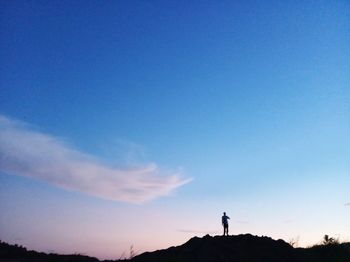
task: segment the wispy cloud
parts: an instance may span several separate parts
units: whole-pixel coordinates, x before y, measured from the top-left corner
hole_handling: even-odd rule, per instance
[[[244,220],[238,220],[234,222],[237,222],[235,223],[244,224],[248,224],[251,222]]]
[[[347,206],[350,206],[350,202],[346,203],[343,205]]]
[[[103,163],[95,157],[77,150],[70,146],[61,139],[55,137],[35,130],[27,124],[0,115],[0,170],[9,174],[13,174],[30,177],[45,181],[59,187],[70,190],[82,192],[105,199],[135,203],[141,203],[162,196],[168,195],[175,189],[187,183],[192,179],[183,179],[181,172],[163,174],[156,164],[152,163],[140,167],[127,169],[121,169],[109,166]]]
[[[207,231],[205,230],[198,230],[182,229],[177,229],[178,232],[186,233],[197,234],[218,234],[218,231],[212,230]]]

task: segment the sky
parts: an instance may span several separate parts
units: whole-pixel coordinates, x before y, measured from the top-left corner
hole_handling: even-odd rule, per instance
[[[350,242],[350,3],[346,1],[72,1],[14,1],[0,3],[0,213],[0,239],[9,243],[16,243],[38,251],[66,254],[77,253],[108,259],[128,258],[130,245],[137,254],[181,244],[194,236],[222,234],[221,215],[225,211],[230,218],[230,234],[252,234],[297,241],[299,246],[308,246],[319,242],[325,234]]]

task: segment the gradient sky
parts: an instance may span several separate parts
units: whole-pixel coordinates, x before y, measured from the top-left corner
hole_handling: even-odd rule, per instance
[[[344,1],[246,1],[1,1],[0,6],[0,58],[0,239],[10,243],[17,243],[39,251],[65,253],[80,253],[103,258],[117,258],[128,255],[130,245],[139,253],[181,244],[194,236],[222,234],[220,216],[224,210],[230,217],[230,234],[251,233],[287,240],[298,239],[301,247],[319,242],[325,233],[350,242],[350,2]]]

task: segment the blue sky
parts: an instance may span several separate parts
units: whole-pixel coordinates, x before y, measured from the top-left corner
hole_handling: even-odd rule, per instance
[[[286,240],[300,236],[300,245],[315,243],[325,234],[336,235],[349,241],[350,163],[350,33],[350,7],[348,1],[266,1],[262,3],[258,1],[148,1],[11,1],[1,3],[0,84],[1,141],[0,204],[0,238],[9,242],[17,242],[42,251],[81,252],[104,258],[116,258],[133,243],[139,252],[180,244],[195,234],[221,233],[220,216],[224,210],[231,216],[232,233],[246,233],[263,234]],[[134,226],[127,235],[126,228],[131,216]],[[146,241],[150,234],[155,234],[154,242]],[[67,240],[75,244],[66,247]]]

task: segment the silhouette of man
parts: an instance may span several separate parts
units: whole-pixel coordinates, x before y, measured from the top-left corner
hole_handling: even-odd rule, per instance
[[[228,237],[228,230],[229,226],[228,223],[228,219],[230,219],[226,214],[226,212],[223,212],[222,220],[222,224],[224,229],[224,234],[223,232],[224,237],[226,234]]]

